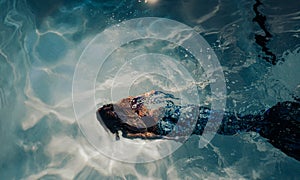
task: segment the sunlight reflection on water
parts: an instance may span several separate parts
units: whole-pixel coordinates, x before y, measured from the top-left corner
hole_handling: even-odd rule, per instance
[[[135,17],[156,16],[171,18],[192,26],[203,35],[216,52],[222,65],[227,83],[228,98],[227,109],[242,113],[251,113],[268,107],[279,101],[293,99],[292,94],[299,96],[299,78],[296,64],[299,57],[299,44],[293,40],[298,34],[297,27],[290,24],[299,24],[299,10],[292,13],[279,12],[287,15],[282,17],[284,21],[277,22],[275,16],[271,21],[281,26],[271,27],[274,33],[279,33],[269,47],[279,46],[277,54],[286,60],[274,68],[257,57],[259,49],[250,38],[254,31],[258,31],[251,21],[253,14],[251,7],[254,1],[239,1],[225,2],[216,0],[210,3],[195,0],[170,2],[160,1],[151,7],[144,3],[136,1],[105,1],[101,3],[90,1],[68,3],[56,0],[50,3],[34,0],[9,1],[1,0],[0,42],[0,107],[0,140],[5,143],[0,149],[0,179],[36,179],[40,178],[85,179],[101,178],[156,179],[202,178],[260,179],[293,177],[299,177],[300,164],[273,147],[255,133],[247,133],[230,137],[217,135],[206,148],[198,149],[198,136],[193,136],[175,152],[166,158],[151,163],[139,164],[124,163],[110,159],[97,151],[89,144],[81,133],[75,120],[72,103],[72,83],[75,66],[81,53],[94,36],[110,25]],[[290,43],[274,43],[282,40]],[[266,14],[271,10],[264,7]],[[195,70],[195,75],[202,73]],[[197,84],[203,88],[205,84]],[[288,51],[290,55],[283,55]]]

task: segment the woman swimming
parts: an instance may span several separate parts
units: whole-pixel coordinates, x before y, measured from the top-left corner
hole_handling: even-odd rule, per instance
[[[122,99],[119,103],[113,104],[108,104],[103,106],[97,110],[97,119],[105,129],[116,135],[116,139],[119,140],[119,131],[122,131],[122,137],[127,138],[157,139],[170,139],[177,140],[180,138],[191,134],[202,135],[205,127],[208,125],[208,120],[218,116],[221,112],[215,111],[208,108],[195,105],[177,105],[173,102],[179,100],[172,95],[159,91],[152,91],[136,97],[129,97]],[[226,112],[223,115],[222,121],[220,125],[216,122],[218,129],[216,130],[218,134],[227,135],[233,135],[242,132],[246,132],[253,131],[259,133],[262,137],[267,138],[270,143],[275,147],[281,150],[288,155],[300,161],[300,104],[295,102],[281,102],[264,112],[252,115],[242,115]],[[214,123],[210,124],[212,131],[214,130]]]

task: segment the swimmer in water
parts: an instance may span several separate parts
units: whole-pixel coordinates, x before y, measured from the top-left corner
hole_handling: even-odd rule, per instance
[[[116,139],[120,140],[119,132],[122,132],[122,137],[126,138],[157,139],[171,139],[168,135],[175,131],[177,137],[184,136],[190,134],[202,135],[209,118],[219,113],[206,107],[202,107],[195,105],[187,105],[181,106],[174,103],[177,99],[173,95],[158,91],[152,91],[136,97],[128,97],[115,104],[108,104],[101,107],[97,110],[97,118],[101,125],[107,130],[116,135]],[[288,155],[300,161],[300,104],[295,102],[281,102],[264,112],[252,115],[240,115],[228,112],[223,113],[222,122],[217,131],[218,134],[227,135],[233,135],[242,132],[249,132],[251,131],[259,133],[262,137],[267,138],[270,143],[275,147],[279,149]],[[172,138],[176,141],[176,137]]]

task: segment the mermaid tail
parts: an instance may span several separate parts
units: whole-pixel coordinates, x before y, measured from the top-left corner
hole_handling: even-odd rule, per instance
[[[217,132],[218,134],[227,135],[232,135],[237,134],[241,132],[250,132],[250,131],[259,133],[263,137],[267,139],[273,146],[279,149],[286,154],[300,161],[300,104],[295,102],[281,102],[266,111],[265,113],[256,115],[247,115],[243,116],[234,114],[229,112],[225,112],[223,118],[222,122]],[[193,134],[202,135],[205,126],[208,120],[211,111],[207,108],[200,107],[200,115],[195,129]]]
[[[253,130],[258,132],[262,137],[267,138],[270,143],[275,147],[279,149],[288,155],[300,161],[300,104],[295,102],[282,102],[277,104],[265,112],[261,118],[256,121],[256,124]]]
[[[213,111],[206,107],[201,107],[194,105],[190,105],[180,106],[175,103],[178,99],[171,95],[158,91],[153,91],[137,97],[129,97],[121,100],[120,103],[105,105],[97,110],[97,118],[100,123],[112,133],[116,135],[116,139],[119,139],[118,131],[122,131],[122,137],[129,138],[156,139],[161,138],[171,139],[175,136],[184,136],[192,134],[202,135],[207,125],[208,119],[217,114],[222,112]],[[225,111],[222,122],[217,131],[218,134],[227,135],[233,135],[242,132],[247,132],[251,131],[258,132],[262,137],[267,138],[270,143],[275,147],[281,150],[288,155],[300,161],[300,104],[293,102],[283,102],[275,105],[264,113],[255,115],[247,115],[243,116]]]

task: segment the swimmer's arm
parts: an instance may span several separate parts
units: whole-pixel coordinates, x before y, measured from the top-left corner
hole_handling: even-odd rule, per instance
[[[163,137],[160,135],[158,135],[151,132],[146,132],[144,133],[128,133],[123,136],[126,138],[130,138],[134,139],[134,138],[149,139],[160,139]]]

